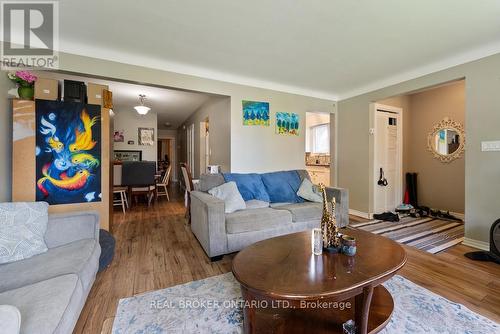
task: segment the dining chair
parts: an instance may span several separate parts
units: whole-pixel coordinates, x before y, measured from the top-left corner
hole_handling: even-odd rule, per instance
[[[185,201],[186,211],[185,216],[187,219],[189,225],[191,222],[191,218],[190,205],[191,201],[190,192],[194,190],[192,175],[189,167],[187,163],[181,163],[180,165],[185,187]]]
[[[128,202],[128,188],[123,186],[122,185],[122,163],[118,164],[114,164],[113,167],[113,206],[120,206],[124,214],[129,207]]]
[[[122,175],[122,184],[128,187],[129,191],[129,205],[132,205],[132,196],[146,195],[148,206],[150,206],[153,199],[157,200],[157,192],[155,175],[156,173],[156,162],[152,161],[127,161],[123,162]]]
[[[168,190],[168,188],[172,166],[173,165],[169,165],[166,170],[161,181],[161,182],[156,184],[158,197],[162,196],[166,196],[168,201],[170,201]]]

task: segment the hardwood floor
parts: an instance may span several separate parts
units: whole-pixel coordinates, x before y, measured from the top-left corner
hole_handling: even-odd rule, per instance
[[[152,290],[160,289],[228,272],[231,268],[231,262],[234,255],[225,256],[221,261],[211,263],[196,239],[185,224],[183,200],[174,186],[171,190],[171,202],[167,202],[165,198],[160,198],[159,203],[150,209],[145,205],[135,206],[124,215],[117,208],[114,215],[113,233],[116,239],[116,248],[115,257],[111,265],[98,275],[75,329],[74,333],[110,333],[119,299]],[[399,274],[422,286],[443,296],[448,299],[465,305],[476,312],[500,323],[500,266],[492,263],[473,262],[462,255],[474,249],[460,245],[434,255],[407,246],[408,261]],[[351,216],[352,220],[362,220]]]

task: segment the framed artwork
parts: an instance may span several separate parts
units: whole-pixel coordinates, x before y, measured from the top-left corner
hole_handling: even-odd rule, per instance
[[[138,128],[138,143],[139,145],[148,146],[153,146],[154,144],[154,128]]]
[[[106,89],[104,89],[103,92],[102,101],[103,99],[103,107],[105,108],[112,109],[113,107],[113,105],[112,92]]]
[[[243,125],[247,125],[252,126],[252,125],[261,126],[270,126],[269,106],[269,102],[262,102],[250,101],[242,100],[243,121]]]
[[[295,113],[277,112],[276,115],[276,133],[279,134],[290,135],[294,135],[299,136],[299,115]]]
[[[52,205],[101,201],[101,107],[97,105],[88,105],[80,103],[36,100],[36,201],[45,201]]]
[[[113,135],[114,142],[124,142],[124,130],[115,130],[114,133],[114,137]]]

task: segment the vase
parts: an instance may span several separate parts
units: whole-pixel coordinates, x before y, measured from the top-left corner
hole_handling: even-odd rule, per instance
[[[353,237],[347,235],[343,235],[342,238],[342,253],[343,253],[349,256],[353,256],[355,255],[357,250],[356,239]]]
[[[18,88],[18,94],[20,99],[27,100],[33,100],[34,94],[34,87],[32,86],[21,86],[19,87]]]

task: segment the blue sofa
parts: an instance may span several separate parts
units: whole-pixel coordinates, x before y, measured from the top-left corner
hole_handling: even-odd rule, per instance
[[[253,173],[243,174],[205,174],[200,176],[200,180],[197,191],[191,191],[191,229],[206,253],[213,260],[218,260],[223,255],[238,251],[255,242],[277,236],[306,230],[321,226],[322,204],[306,201],[296,195],[298,189],[304,178],[311,178],[306,170],[295,170],[292,171],[258,174]],[[208,193],[209,189],[229,181],[235,181],[246,204],[247,209],[225,214],[224,202]],[[336,215],[339,226],[346,226],[349,222],[348,190],[339,188],[327,187],[326,189],[329,200],[335,196],[337,203]]]

